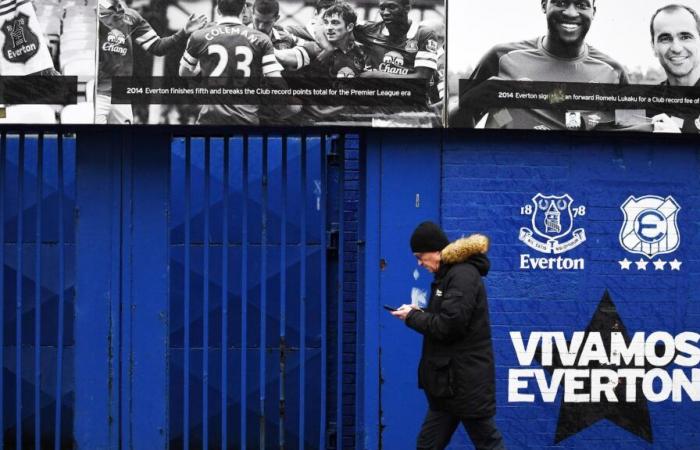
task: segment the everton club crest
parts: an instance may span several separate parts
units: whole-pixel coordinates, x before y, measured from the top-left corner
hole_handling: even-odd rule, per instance
[[[2,50],[6,60],[13,63],[25,63],[38,52],[40,43],[38,37],[32,30],[29,25],[29,17],[25,14],[20,12],[14,17],[6,21],[2,26],[2,30],[5,36],[5,40]]]
[[[652,195],[648,195],[637,198],[631,196],[622,204],[621,209],[624,215],[624,221],[619,236],[620,245],[627,251],[631,253],[642,255],[650,260],[660,255],[671,253],[678,249],[680,242],[680,235],[677,223],[677,217],[681,207],[672,196],[663,197]],[[680,270],[681,262],[676,259],[666,262],[660,258],[653,262],[655,270],[664,270],[667,262],[671,270]],[[635,264],[638,270],[646,270],[649,262],[641,258]],[[623,270],[629,270],[633,262],[626,259],[619,262]]]
[[[567,194],[559,196],[538,194],[532,198],[532,205],[527,205],[521,209],[521,214],[531,215],[532,228],[525,227],[521,229],[519,239],[529,247],[543,253],[561,254],[573,249],[585,242],[586,237],[584,228],[573,229],[575,217],[584,216],[586,211],[584,206],[572,207],[573,201],[572,197]]]

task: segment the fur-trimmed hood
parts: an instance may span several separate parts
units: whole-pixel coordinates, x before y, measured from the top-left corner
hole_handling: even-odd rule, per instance
[[[480,234],[475,234],[461,238],[451,243],[441,251],[441,262],[447,264],[456,264],[468,261],[477,267],[482,276],[487,275],[490,265],[489,261],[485,254],[488,252],[490,242],[487,236]]]

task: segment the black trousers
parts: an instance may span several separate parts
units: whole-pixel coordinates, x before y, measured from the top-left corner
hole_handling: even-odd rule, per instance
[[[460,422],[463,424],[476,450],[505,450],[503,439],[492,417],[484,418],[462,419],[446,412],[428,410],[420,431],[417,441],[417,450],[442,450],[448,445],[453,434]]]

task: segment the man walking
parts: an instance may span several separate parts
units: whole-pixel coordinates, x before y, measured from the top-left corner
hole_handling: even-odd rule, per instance
[[[423,222],[414,231],[410,240],[411,249],[421,266],[434,274],[429,303],[424,310],[414,305],[403,305],[392,314],[423,335],[423,345],[418,374],[419,387],[425,391],[429,407],[417,440],[417,449],[445,449],[461,421],[477,450],[505,449],[503,439],[494,422],[495,408],[495,371],[487,297],[482,279],[488,272],[490,264],[485,254],[489,246],[488,237],[476,234],[450,243],[441,228],[433,222]]]

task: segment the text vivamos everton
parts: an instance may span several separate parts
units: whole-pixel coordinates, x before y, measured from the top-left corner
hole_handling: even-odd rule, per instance
[[[700,401],[700,347],[700,334],[688,331],[674,335],[663,330],[650,333],[638,332],[628,341],[622,332],[603,333],[597,332],[574,332],[568,339],[564,332],[532,332],[526,337],[519,331],[511,331],[510,335],[520,368],[509,368],[508,402],[533,402],[539,399],[548,403],[554,402],[559,388],[563,387],[563,401],[567,403],[635,402],[640,394],[652,402],[672,401],[681,402],[685,400]],[[545,377],[545,372],[552,372],[550,377]],[[667,367],[672,364],[677,367],[671,369]],[[641,393],[637,390],[641,383]]]

